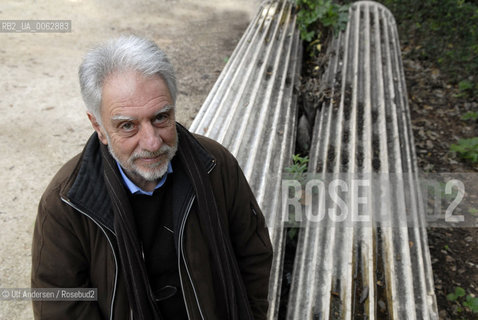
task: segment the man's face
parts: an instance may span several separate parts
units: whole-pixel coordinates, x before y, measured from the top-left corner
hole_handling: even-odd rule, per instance
[[[177,136],[173,103],[166,83],[158,76],[145,77],[133,70],[109,76],[104,83],[102,94],[101,117],[103,125],[99,125],[93,115],[88,115],[102,143],[107,144],[111,154],[120,164],[129,178],[144,190],[153,190],[159,178],[166,173],[169,161],[173,158],[177,148]]]

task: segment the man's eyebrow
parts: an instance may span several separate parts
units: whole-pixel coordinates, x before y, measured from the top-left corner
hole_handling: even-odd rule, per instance
[[[128,116],[122,115],[115,115],[113,116],[112,116],[111,120],[115,122],[124,121],[134,121],[136,118]],[[170,112],[173,108],[174,110],[174,105],[167,105],[153,115],[155,116],[154,117],[161,114]]]
[[[116,115],[111,118],[112,121],[131,121],[135,120],[135,118],[127,116],[121,115]]]
[[[167,105],[164,107],[155,114],[155,116],[163,113],[166,113],[172,110],[173,108],[174,110],[174,106],[172,105]]]

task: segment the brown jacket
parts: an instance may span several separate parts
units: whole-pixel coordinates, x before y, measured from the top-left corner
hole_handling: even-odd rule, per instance
[[[105,187],[103,165],[99,141],[95,133],[90,139],[83,152],[64,165],[56,175],[41,198],[33,237],[32,260],[32,288],[54,287],[59,288],[97,288],[98,302],[73,301],[33,302],[34,319],[132,319],[117,250],[113,221],[112,204]],[[208,171],[219,211],[222,216],[223,230],[228,230],[255,319],[265,319],[268,307],[267,299],[272,250],[264,218],[236,160],[226,149],[210,139],[196,135],[201,156],[198,160],[203,162]],[[178,234],[176,244],[183,296],[190,319],[223,319],[224,303],[214,288],[214,276],[210,266],[208,247],[197,220],[194,196],[186,178],[175,172],[173,207],[180,218],[175,228]]]

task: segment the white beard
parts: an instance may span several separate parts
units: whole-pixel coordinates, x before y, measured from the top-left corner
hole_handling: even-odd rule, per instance
[[[119,158],[113,150],[109,136],[105,133],[108,143],[108,149],[113,158],[118,162],[126,173],[129,173],[129,175],[138,176],[145,180],[150,182],[159,180],[167,172],[169,163],[176,154],[178,141],[172,146],[164,144],[160,149],[154,152],[144,151],[136,152],[131,155],[125,163],[119,160]],[[147,169],[144,168],[135,164],[135,160],[142,158],[152,158],[160,156],[166,157],[167,161],[162,161],[157,163],[153,163],[147,166]]]

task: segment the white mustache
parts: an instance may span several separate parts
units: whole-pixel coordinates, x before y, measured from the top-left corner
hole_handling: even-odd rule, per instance
[[[167,155],[170,151],[172,149],[171,147],[167,145],[162,145],[161,148],[156,151],[152,152],[148,151],[140,151],[133,154],[130,158],[131,161],[134,161],[138,159],[145,158],[154,158],[163,155]]]

